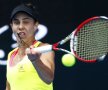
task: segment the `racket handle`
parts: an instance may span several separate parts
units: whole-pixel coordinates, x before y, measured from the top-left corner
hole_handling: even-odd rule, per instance
[[[33,50],[40,53],[43,53],[47,52],[52,51],[52,45],[45,45],[47,46],[36,47],[38,48],[33,48]],[[29,49],[28,47],[27,49]]]

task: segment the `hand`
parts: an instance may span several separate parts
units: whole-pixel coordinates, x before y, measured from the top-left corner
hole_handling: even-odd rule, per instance
[[[38,60],[40,60],[41,53],[34,51],[33,47],[34,48],[33,46],[29,46],[31,47],[27,49],[26,52],[26,53],[28,57],[31,61],[32,62]]]

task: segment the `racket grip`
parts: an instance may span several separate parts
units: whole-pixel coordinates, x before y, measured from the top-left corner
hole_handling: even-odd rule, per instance
[[[38,48],[33,48],[33,50],[40,53],[44,53],[47,52],[52,51],[53,47],[52,49],[52,45],[45,45],[47,46],[36,47]]]

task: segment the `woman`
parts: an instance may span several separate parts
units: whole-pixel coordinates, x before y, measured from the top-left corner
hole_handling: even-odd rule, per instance
[[[34,46],[35,48],[38,47],[48,45],[50,44],[43,43],[39,41],[35,40],[35,33],[36,33],[38,29],[37,30],[38,24],[38,14],[35,7],[31,4],[22,4],[18,6],[12,11],[11,17],[11,21],[10,25],[14,34],[16,37],[18,45],[18,47],[13,50],[8,54],[7,69],[7,79],[6,90],[53,90],[54,68],[55,70],[54,60],[55,54],[53,51],[45,53],[40,53],[33,50]],[[26,51],[27,48],[29,48],[31,49]]]

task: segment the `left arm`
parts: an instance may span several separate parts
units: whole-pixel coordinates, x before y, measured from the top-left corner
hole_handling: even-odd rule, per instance
[[[54,52],[50,52],[42,54],[41,58],[32,62],[32,63],[37,71],[42,80],[49,84],[53,81],[54,77],[54,72],[55,68],[54,61]]]
[[[29,53],[28,51],[27,53],[28,57],[31,61],[33,65],[37,71],[41,79],[48,84],[49,84],[53,81],[54,77],[55,63],[54,64],[55,55],[54,51],[52,51],[44,53],[41,54],[35,51],[31,48]]]

